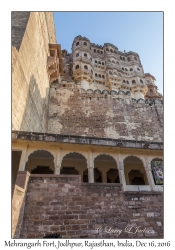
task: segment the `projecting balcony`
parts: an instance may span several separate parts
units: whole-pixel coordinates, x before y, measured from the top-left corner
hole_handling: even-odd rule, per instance
[[[51,83],[59,78],[59,75],[63,75],[62,58],[61,50],[60,45],[56,44],[49,44],[50,56],[48,56],[47,60],[47,64],[48,72],[50,83]]]

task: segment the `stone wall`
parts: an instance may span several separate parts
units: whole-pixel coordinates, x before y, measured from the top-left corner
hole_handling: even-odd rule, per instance
[[[19,171],[18,174],[17,178],[16,185],[13,186],[12,191],[12,238],[19,238],[20,236],[21,229],[23,218],[25,204],[27,185],[28,185],[29,173],[25,171],[20,172]]]
[[[149,102],[141,99],[137,101],[128,96],[124,92],[116,95],[94,93],[89,91],[83,92],[76,84],[70,83],[66,83],[65,87],[53,86],[50,90],[49,119],[48,133],[88,136],[95,137],[103,137],[119,139],[139,140],[148,141],[162,142],[163,138],[163,105],[161,101]]]
[[[12,130],[18,130],[43,132],[47,131],[48,104],[49,88],[49,81],[47,69],[47,58],[49,54],[49,43],[56,43],[55,32],[53,21],[53,14],[49,12],[12,12],[12,45],[14,46],[12,50]]]
[[[80,176],[74,175],[63,175],[59,176],[49,175],[30,175],[22,227],[20,238],[40,238],[49,233],[56,233],[61,234],[63,238],[150,238],[163,238],[163,228],[162,224],[163,218],[163,211],[162,193],[158,192],[121,192],[121,184],[89,183],[81,183]],[[137,228],[144,231],[136,232]],[[112,230],[117,230],[112,232]]]

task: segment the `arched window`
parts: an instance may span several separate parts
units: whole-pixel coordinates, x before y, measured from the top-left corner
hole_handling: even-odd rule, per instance
[[[110,52],[113,53],[113,51],[114,50],[110,49]]]
[[[150,88],[150,92],[153,92],[152,88],[151,90]]]
[[[102,65],[104,65],[104,62],[102,62]]]
[[[144,83],[143,82],[140,78],[140,83]]]
[[[127,84],[129,84],[129,81],[126,81]]]
[[[100,53],[99,49],[98,51],[97,49],[97,53]]]
[[[103,74],[102,76],[103,80],[105,78]]]
[[[132,67],[131,69],[130,67],[130,71],[133,71]]]
[[[134,58],[137,62],[137,58],[135,57]]]
[[[110,74],[112,75],[112,72],[110,70],[109,73]]]
[[[99,78],[101,78],[101,75],[99,73]]]
[[[112,62],[109,60],[108,58],[108,62]]]
[[[76,65],[75,69],[78,69],[79,67],[79,65]]]
[[[77,42],[76,45],[77,47],[79,44],[79,42]]]
[[[135,84],[137,82],[134,80],[132,80],[132,83]]]
[[[125,58],[123,57],[124,62],[125,60]]]
[[[101,64],[100,60],[98,63]]]
[[[85,46],[87,46],[87,43],[85,42],[82,44]]]
[[[123,70],[124,70],[123,66],[122,69]]]
[[[121,61],[122,59],[122,57],[120,56]]]
[[[103,51],[101,51],[101,54],[103,54]]]
[[[139,70],[141,69],[137,68],[138,71],[141,71]]]
[[[84,57],[87,57],[87,54],[85,52]]]
[[[97,63],[97,60],[95,60],[95,63]]]
[[[94,49],[94,52],[96,52],[96,49]]]
[[[95,74],[95,78],[96,77],[99,75]]]
[[[125,70],[126,71],[128,71],[126,67]]]
[[[127,59],[128,62],[131,60],[129,56]]]
[[[114,59],[113,61],[112,59],[112,63],[115,63]]]
[[[107,47],[106,50],[107,51],[109,52],[109,49]]]
[[[117,52],[118,51],[114,50],[114,53],[117,54]]]
[[[84,69],[88,69],[88,66],[86,65],[84,65]]]
[[[123,83],[125,83],[125,80],[123,80]]]
[[[79,55],[79,53],[77,53],[76,56],[77,58]]]

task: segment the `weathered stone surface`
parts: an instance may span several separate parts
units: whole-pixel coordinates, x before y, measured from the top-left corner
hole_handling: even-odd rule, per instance
[[[95,137],[106,137],[108,138],[137,140],[161,142],[163,141],[163,103],[158,108],[156,104],[151,106],[144,101],[144,103],[136,103],[130,99],[129,103],[110,96],[110,94],[107,99],[102,93],[100,99],[95,93],[89,94],[80,93],[75,85],[71,87],[63,88],[54,89],[56,88],[51,88],[50,93],[49,116],[48,133],[76,135]]]
[[[111,187],[110,188],[107,194],[106,190],[101,188],[95,193],[96,203],[92,200],[94,196],[86,196],[87,192],[91,192],[91,186],[99,187],[97,185],[104,186],[100,183],[84,185],[79,182],[77,182],[73,176],[71,184],[69,181],[71,177],[63,178],[57,175],[55,178],[33,177],[31,175],[29,183],[21,233],[21,238],[40,238],[49,233],[57,233],[61,234],[63,238],[92,238],[94,234],[96,238],[130,238],[131,234],[128,232],[140,229],[132,237],[136,238],[141,237],[152,238],[162,238],[162,232],[163,228],[161,223],[163,214],[163,212],[159,205],[159,199],[162,195],[153,192],[149,194],[137,193],[137,198],[142,203],[146,201],[147,212],[142,208],[133,210],[128,208],[127,202],[133,202],[133,197],[136,198],[135,194],[125,192],[125,193],[115,189],[115,185],[105,184],[103,185]],[[43,180],[47,178],[48,192],[46,193],[42,191],[42,187],[38,188],[38,184],[45,181]],[[48,199],[50,197],[50,193],[54,192],[53,185],[58,185],[59,193],[56,198]],[[73,198],[71,193],[69,191],[72,187],[76,187],[77,192]],[[160,217],[147,217],[148,213],[151,214],[159,213]],[[118,193],[115,200],[111,199],[112,195]],[[63,188],[67,188],[68,192],[61,191]],[[38,202],[38,198],[42,198],[42,202]],[[153,198],[155,202],[153,206],[151,202]],[[62,203],[61,210],[59,208],[60,202]],[[61,181],[64,187],[59,186]],[[72,199],[71,204],[67,198]],[[79,190],[81,190],[81,196],[79,196]],[[119,201],[122,197],[123,202]],[[66,184],[69,182],[69,186]]]
[[[46,132],[47,128],[48,105],[49,83],[47,68],[47,60],[49,49],[49,43],[56,43],[55,32],[53,22],[53,14],[48,12],[12,12],[12,45],[14,46],[12,52],[12,61],[13,65],[12,82],[12,130],[21,130],[34,132]]]

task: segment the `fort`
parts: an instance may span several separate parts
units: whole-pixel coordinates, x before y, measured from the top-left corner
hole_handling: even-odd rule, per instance
[[[121,52],[116,46],[109,43],[98,45],[91,42],[88,38],[80,36],[75,37],[72,44],[72,53],[61,49],[61,45],[57,44],[54,23],[53,12],[12,12],[12,238],[42,238],[47,234],[57,233],[66,238],[163,238],[163,97],[158,91],[155,81],[155,77],[149,73],[145,73],[139,55],[135,52]],[[137,232],[132,234],[124,229],[129,228],[138,228]],[[109,233],[105,228],[113,228]],[[115,232],[120,229],[120,236]]]

